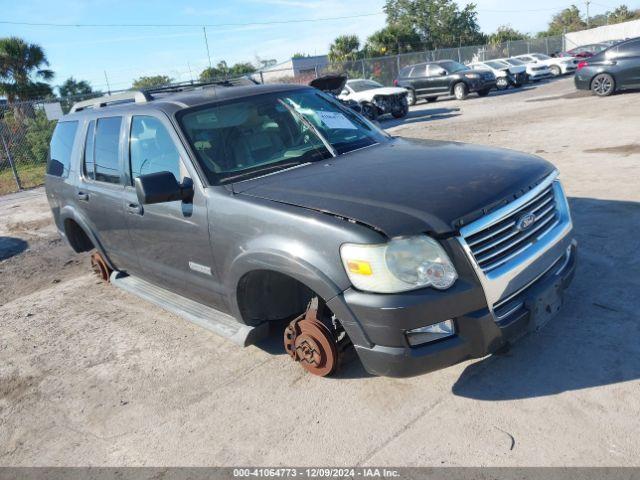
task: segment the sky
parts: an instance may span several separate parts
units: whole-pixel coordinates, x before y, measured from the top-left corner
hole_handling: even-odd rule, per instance
[[[201,25],[206,24],[210,55],[213,65],[224,58],[229,64],[246,61],[255,63],[258,58],[284,61],[297,52],[313,55],[326,53],[331,42],[338,34],[357,34],[363,40],[386,23],[382,10],[385,0],[183,0],[179,1],[161,0],[148,1],[122,0],[0,0],[0,20],[16,22],[82,24],[181,24],[185,27],[68,27],[12,25],[0,23],[0,37],[15,35],[42,46],[56,75],[53,84],[58,85],[70,76],[89,81],[95,89],[106,90],[105,71],[112,90],[128,88],[133,79],[143,75],[166,74],[178,81],[193,79],[208,65],[208,57]],[[525,32],[536,32],[545,29],[552,15],[574,2],[584,11],[584,1],[541,0],[529,1],[475,0],[481,29],[488,33],[505,24]],[[595,15],[615,8],[621,1],[600,0],[591,3],[590,14]],[[264,23],[302,19],[317,20],[304,23],[268,24]],[[640,8],[640,0],[623,0],[630,8]],[[456,0],[462,6],[469,2]],[[362,17],[337,19],[357,15]]]

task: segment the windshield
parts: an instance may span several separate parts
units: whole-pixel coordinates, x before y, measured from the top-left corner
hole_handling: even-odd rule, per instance
[[[178,120],[205,174],[212,184],[230,183],[320,160],[385,141],[389,138],[385,133],[353,111],[342,107],[323,93],[313,90],[299,90],[246,97],[217,104],[188,109],[178,113]]]
[[[449,74],[455,73],[461,71],[469,70],[469,67],[466,66],[460,63],[453,61],[444,61],[438,63],[441,67],[445,69]]]
[[[505,63],[500,61],[489,61],[485,64],[492,68],[498,70],[508,68],[508,64]]]
[[[548,56],[543,54],[533,54],[532,56],[539,60],[547,60],[551,58],[551,57]]]
[[[506,59],[505,61],[512,65],[519,66],[525,65],[525,63],[517,59],[513,58],[508,58],[510,59]]]
[[[355,92],[359,92],[379,88],[383,88],[383,85],[377,82],[370,80],[355,80],[347,82],[348,87]]]

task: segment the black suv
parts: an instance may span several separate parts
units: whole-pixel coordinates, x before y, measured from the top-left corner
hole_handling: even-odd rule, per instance
[[[568,205],[555,167],[538,157],[506,150],[439,141],[396,139],[330,96],[311,87],[289,85],[262,85],[246,87],[203,86],[132,92],[79,103],[59,121],[52,138],[45,187],[57,227],[75,251],[90,251],[95,271],[105,280],[242,345],[254,343],[279,327],[285,351],[311,373],[325,376],[335,371],[353,345],[366,370],[376,375],[412,376],[490,353],[527,331],[538,328],[559,310],[564,289],[573,275],[577,255]]]
[[[576,87],[585,90],[590,90],[597,96],[607,96],[621,90],[640,88],[640,38],[635,38],[617,44],[587,59],[580,62],[574,78]]]
[[[477,92],[479,96],[486,96],[496,85],[495,75],[489,71],[473,70],[458,62],[451,60],[444,60],[435,62],[423,63],[407,66],[401,69],[394,85],[406,88],[408,92],[408,100],[410,105],[414,105],[419,98],[425,98],[429,103],[437,100],[438,96],[454,95],[459,100],[465,100],[470,92]]]

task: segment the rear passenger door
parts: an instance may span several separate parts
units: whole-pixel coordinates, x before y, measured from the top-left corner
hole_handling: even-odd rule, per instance
[[[83,162],[76,191],[77,204],[87,217],[102,248],[117,269],[128,269],[136,262],[125,220],[122,205],[122,199],[124,187],[121,148],[123,116],[109,116],[91,120],[88,124],[85,137]]]
[[[187,166],[188,157],[167,118],[154,112],[148,114],[132,115],[128,121],[127,176],[123,205],[130,236],[137,254],[139,275],[151,282],[193,299],[212,306],[219,306],[218,283],[213,261],[208,228],[208,219],[206,199],[199,183]],[[158,172],[171,172],[178,182],[194,181],[194,197],[192,202],[176,201],[145,205],[139,203],[134,186],[134,181],[138,176]]]
[[[426,71],[426,64],[419,64],[414,66],[414,67],[410,74],[411,83],[414,89],[417,96],[426,96],[428,93],[428,79]]]

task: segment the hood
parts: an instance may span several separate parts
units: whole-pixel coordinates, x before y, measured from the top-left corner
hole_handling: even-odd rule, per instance
[[[522,66],[511,66],[509,67],[509,71],[513,74],[517,74],[526,72],[526,66],[524,65],[520,65]]]
[[[309,86],[313,87],[322,91],[328,92],[339,93],[341,92],[345,85],[347,80],[347,76],[340,74],[328,74],[321,77],[319,77],[309,82]]]
[[[448,234],[522,194],[554,171],[554,166],[538,157],[513,151],[451,142],[393,139],[388,142],[359,150],[325,161],[263,177],[234,184],[233,188],[236,193],[284,203],[331,214],[360,222],[382,232],[389,237],[418,234],[424,232],[440,235]]]

